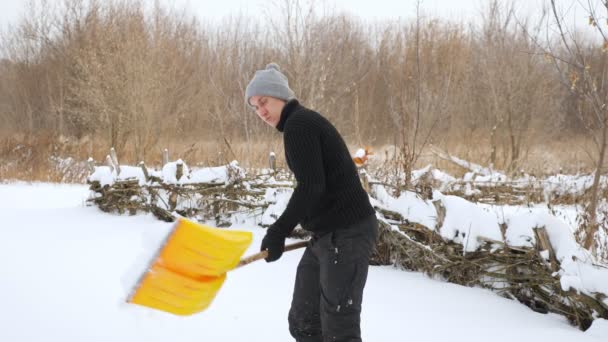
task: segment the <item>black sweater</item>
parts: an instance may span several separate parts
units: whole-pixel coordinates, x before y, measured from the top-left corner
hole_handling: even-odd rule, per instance
[[[276,128],[283,133],[286,160],[296,179],[297,184],[285,210],[270,229],[285,236],[289,235],[299,222],[304,229],[320,234],[345,228],[375,213],[368,196],[361,185],[356,168],[345,143],[338,131],[328,120],[316,112],[301,106],[297,100],[290,100],[282,111],[280,120]]]

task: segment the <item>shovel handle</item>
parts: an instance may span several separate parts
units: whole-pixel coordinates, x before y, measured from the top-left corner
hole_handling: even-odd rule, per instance
[[[265,250],[258,253],[252,255],[245,258],[241,259],[239,263],[235,268],[240,268],[238,267],[244,266],[258,260],[264,259],[268,256],[268,252],[269,251]],[[302,241],[291,244],[285,246],[284,252],[286,252],[305,247],[308,245],[308,241]]]

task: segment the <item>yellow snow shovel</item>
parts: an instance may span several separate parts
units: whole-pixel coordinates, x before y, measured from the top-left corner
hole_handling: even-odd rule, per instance
[[[202,311],[209,306],[225,280],[227,272],[233,269],[267,257],[267,251],[263,251],[242,260],[239,260],[252,242],[252,232],[224,230],[211,227],[180,218],[174,226],[147,269],[141,277],[129,296],[127,302],[144,306],[179,315],[189,315]],[[285,247],[285,252],[307,246],[307,241],[302,241]]]

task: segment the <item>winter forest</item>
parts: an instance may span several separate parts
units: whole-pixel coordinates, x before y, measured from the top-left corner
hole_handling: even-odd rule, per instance
[[[299,184],[286,159],[283,136],[260,119],[245,100],[245,90],[255,72],[271,62],[279,64],[299,102],[326,117],[342,135],[379,224],[362,305],[361,338],[369,342],[450,339],[456,341],[607,341],[608,329],[608,0],[536,0],[538,11],[521,11],[521,1],[479,0],[474,17],[456,19],[430,13],[426,0],[411,0],[413,12],[371,21],[326,0],[270,0],[250,15],[238,11],[213,21],[196,15],[189,6],[157,0],[24,0],[18,18],[0,27],[0,267],[0,341],[41,341],[291,341],[287,318],[301,249],[288,252],[277,262],[256,261],[223,274],[208,308],[184,317],[129,302],[150,274],[159,274],[155,268],[183,218],[228,234],[246,232],[252,239],[243,249],[244,257],[259,252],[263,236],[287,208]],[[286,239],[289,244],[315,237],[299,225]]]

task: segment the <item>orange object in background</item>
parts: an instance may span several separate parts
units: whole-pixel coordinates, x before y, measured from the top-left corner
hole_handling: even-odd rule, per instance
[[[363,153],[356,156],[352,158],[358,168],[364,165],[367,161],[370,155],[373,155],[373,152],[372,152],[370,147],[365,147],[365,149],[363,149]]]
[[[130,295],[127,302],[149,307],[179,315],[189,315],[202,311],[208,307],[221,287],[226,277],[226,272],[236,267],[241,257],[252,242],[252,233],[214,228],[180,218],[177,222],[148,268],[142,276]]]

